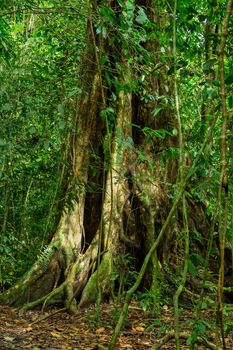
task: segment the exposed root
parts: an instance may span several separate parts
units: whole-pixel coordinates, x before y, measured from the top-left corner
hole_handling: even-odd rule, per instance
[[[57,261],[58,257],[58,251],[61,247],[62,237],[58,236],[59,237],[50,243],[50,244],[43,253],[38,259],[27,273],[13,286],[5,292],[0,295],[0,303],[7,304],[11,306],[18,306],[23,304],[30,299],[30,293],[32,290],[32,286],[36,284],[36,283],[41,277],[45,275],[49,267],[53,273],[55,279],[56,272],[58,263]],[[50,284],[53,283],[53,279],[50,278]]]
[[[18,303],[19,307],[18,310],[22,313],[26,311],[34,308],[42,304],[42,312],[46,306],[51,305],[57,303],[63,303],[66,310],[71,314],[75,314],[77,310],[76,296],[79,296],[87,283],[89,276],[91,270],[95,264],[97,252],[97,247],[96,242],[92,243],[84,254],[77,257],[75,262],[71,264],[64,281],[58,285],[54,285],[50,290],[46,292],[41,296],[23,303]],[[27,291],[34,287],[37,280],[33,279],[29,279],[23,285],[19,284],[19,290],[14,287],[10,294],[14,301],[27,299],[25,296],[27,295]],[[92,293],[95,294],[96,287],[94,285]],[[48,270],[50,274],[52,270]],[[31,290],[31,294],[33,297],[33,293]],[[11,300],[9,298],[9,304]]]
[[[100,265],[98,266],[96,271],[92,274],[87,283],[83,291],[79,305],[79,307],[82,307],[91,302],[93,302],[97,299],[98,293],[98,282],[101,283],[101,291],[104,295],[105,294],[110,291],[109,290],[109,279],[111,270],[110,263],[111,256],[107,253],[106,253]]]
[[[150,348],[150,350],[159,350],[164,345],[172,339],[175,338],[175,332],[173,331],[171,331],[167,334],[161,339],[158,342],[154,347]],[[221,350],[221,348],[206,339],[201,337],[197,337],[196,342],[203,345],[207,346],[209,349],[214,350]],[[190,334],[186,332],[182,332],[179,334],[180,338],[187,340],[189,338]]]
[[[43,310],[48,301],[50,300],[57,295],[62,292],[65,286],[66,286],[66,282],[63,282],[60,286],[53,290],[49,293],[41,298],[29,303],[24,304],[22,307],[19,307],[19,311],[21,312],[25,312],[26,311],[34,308],[39,305],[43,303]]]

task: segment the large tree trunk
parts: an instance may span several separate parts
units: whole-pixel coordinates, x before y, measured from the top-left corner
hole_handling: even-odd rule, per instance
[[[168,161],[167,167],[161,167],[161,161],[157,154],[166,148],[177,145],[175,137],[169,136],[159,140],[154,130],[164,130],[171,131],[174,126],[174,118],[168,106],[163,108],[157,117],[153,118],[153,110],[161,107],[156,100],[156,96],[172,96],[172,85],[164,79],[163,68],[157,78],[147,75],[143,90],[147,89],[148,95],[155,97],[148,101],[138,93],[133,95],[131,87],[133,70],[123,53],[123,49],[119,46],[115,52],[111,42],[94,34],[91,16],[88,21],[87,49],[85,50],[81,74],[83,93],[77,101],[77,108],[75,112],[76,134],[71,138],[72,162],[73,166],[67,193],[75,196],[63,211],[57,230],[50,244],[30,270],[20,281],[0,296],[0,301],[16,306],[24,305],[24,310],[40,305],[44,306],[55,303],[63,303],[72,314],[76,309],[78,299],[80,306],[95,300],[100,295],[110,294],[111,285],[110,281],[114,266],[114,258],[123,251],[140,252],[141,262],[143,257],[150,248],[166,216],[166,210],[170,205],[169,201],[165,200],[167,191],[164,183],[176,181],[177,160]],[[118,86],[114,92],[117,99],[114,105],[115,123],[108,119],[108,109],[114,102],[109,103],[109,92],[105,87],[105,77],[100,57],[103,53],[111,58],[112,73],[112,80],[118,80]],[[156,273],[159,267],[157,254],[154,254],[147,273],[151,276],[147,283],[153,288],[157,288]],[[172,229],[172,225],[166,235],[166,239],[161,243],[160,252],[161,259],[165,259],[168,255]],[[148,0],[149,16],[152,22],[160,20],[152,3]],[[97,170],[97,175],[92,174],[91,167],[94,156],[100,160],[101,165]],[[145,49],[158,52],[159,44],[158,40],[153,44],[148,42]],[[93,183],[101,189],[100,193],[88,191],[88,184]],[[111,5],[115,12],[117,5],[112,0]],[[157,66],[160,57],[155,57]],[[134,11],[129,14],[134,19]]]

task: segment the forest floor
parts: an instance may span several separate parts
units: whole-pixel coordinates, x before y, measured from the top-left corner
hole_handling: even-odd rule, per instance
[[[21,316],[15,309],[5,306],[0,306],[0,350],[18,350],[22,349],[37,350],[43,349],[54,350],[68,350],[72,349],[89,350],[95,350],[107,348],[115,322],[119,315],[121,309],[109,304],[103,304],[99,312],[92,306],[84,310],[79,310],[76,315],[72,316],[66,312],[53,309],[48,312],[42,313],[39,311],[29,311]],[[165,305],[158,314],[153,316],[149,313],[142,310],[139,306],[138,302],[134,301],[130,307],[128,317],[117,343],[117,349],[132,350],[147,350],[156,345],[157,341],[173,328],[173,312],[172,308]],[[208,340],[216,344],[216,338],[214,328],[209,325],[213,316],[208,310],[203,313],[203,323],[200,323],[199,330],[199,334],[202,332]],[[191,311],[185,310],[181,310],[180,320],[182,331],[187,331],[191,333],[190,329],[193,327],[193,320]],[[233,350],[233,332],[226,337],[227,349]],[[175,345],[174,340],[171,340],[159,348],[162,350],[169,349],[175,349]],[[181,340],[181,350],[189,349],[185,340]],[[194,349],[209,349],[203,345],[199,343]]]

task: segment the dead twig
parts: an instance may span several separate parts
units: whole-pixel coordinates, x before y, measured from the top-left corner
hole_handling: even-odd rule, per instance
[[[56,310],[49,314],[45,315],[41,317],[40,317],[31,323],[30,322],[29,327],[38,323],[45,320],[46,319],[51,317],[54,316],[54,315],[67,310],[67,307],[63,307],[63,308]]]

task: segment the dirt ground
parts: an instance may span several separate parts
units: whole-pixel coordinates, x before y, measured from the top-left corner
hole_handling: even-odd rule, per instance
[[[107,348],[115,323],[119,316],[120,309],[108,304],[103,304],[101,310],[97,311],[94,305],[84,310],[79,310],[76,315],[72,316],[65,311],[57,311],[60,309],[52,309],[47,312],[43,313],[39,311],[30,311],[22,315],[14,309],[6,306],[0,306],[0,350],[18,350],[22,349],[37,350],[43,349],[54,350],[68,350],[72,349],[89,350],[95,350]],[[126,322],[117,343],[117,349],[134,350],[147,350],[156,345],[158,340],[162,338],[165,334],[173,328],[173,311],[171,307],[165,306],[161,308],[161,312],[152,316],[151,314],[142,310],[136,301],[131,304]],[[199,333],[215,344],[217,340],[214,329],[210,325],[210,320],[212,316],[209,312],[205,311],[203,318],[202,330],[200,325]],[[180,316],[181,326],[181,331],[188,331],[191,335],[193,327],[192,313],[184,309]],[[226,335],[227,349],[233,350],[233,331]],[[161,347],[162,350],[169,349],[175,349],[175,344],[173,339]],[[199,350],[209,349],[200,343],[194,347]],[[182,350],[189,349],[186,344],[186,340],[181,340]]]

